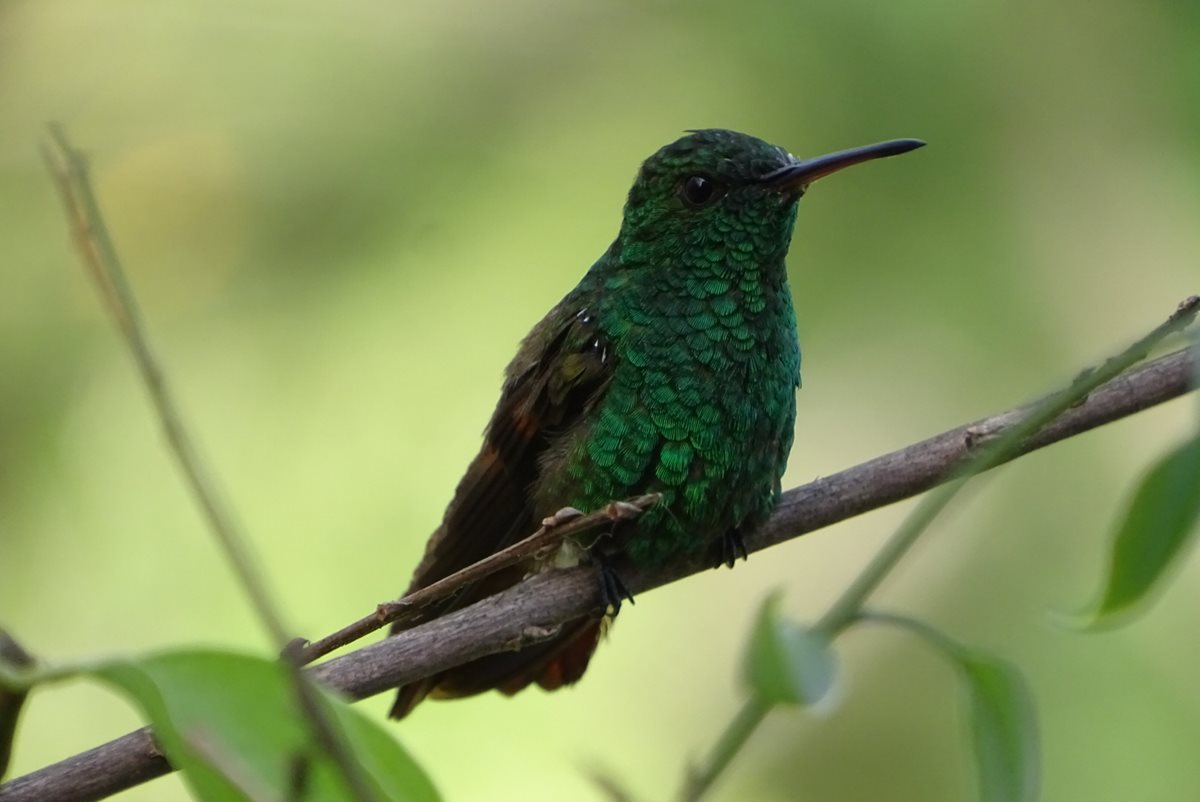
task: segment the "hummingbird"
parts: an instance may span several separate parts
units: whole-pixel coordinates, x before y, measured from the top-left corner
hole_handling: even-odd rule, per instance
[[[551,639],[516,652],[497,653],[401,687],[390,716],[403,719],[423,698],[459,698],[495,689],[511,695],[534,683],[551,691],[578,681],[626,592],[613,565],[619,558],[647,568],[675,559],[704,557],[716,565],[746,554],[743,538],[765,522],[776,505],[793,437],[801,359],[794,308],[785,266],[800,199],[815,180],[864,161],[906,153],[925,143],[903,138],[804,160],[751,135],[720,129],[693,130],[645,160],[628,195],[618,236],[578,283],[525,337],[506,370],[498,405],[485,431],[483,447],[465,473],[411,580],[411,593],[518,541],[562,509],[595,510],[637,494],[659,493],[662,500],[623,526],[618,551],[565,542],[556,555],[536,565],[516,566],[479,581],[442,603],[433,614],[449,612],[516,584],[531,573],[586,560],[599,568],[608,609],[566,625]]]

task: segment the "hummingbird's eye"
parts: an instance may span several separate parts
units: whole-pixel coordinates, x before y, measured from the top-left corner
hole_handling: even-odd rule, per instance
[[[690,205],[694,207],[704,206],[720,197],[722,193],[722,187],[710,178],[702,175],[692,175],[685,178],[681,184],[680,190],[683,198]]]

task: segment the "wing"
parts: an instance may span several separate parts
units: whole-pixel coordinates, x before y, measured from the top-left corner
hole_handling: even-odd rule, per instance
[[[508,369],[499,404],[485,432],[484,445],[459,484],[441,525],[429,541],[424,557],[414,573],[409,592],[444,577],[491,554],[533,532],[541,522],[539,516],[554,512],[533,510],[529,493],[537,478],[539,457],[554,437],[576,423],[601,396],[611,374],[611,353],[590,312],[569,295],[540,322],[524,341]],[[466,599],[456,598],[456,607],[466,603]]]
[[[433,534],[409,587],[409,593],[453,573],[534,532],[540,521],[529,497],[538,475],[539,458],[556,436],[580,420],[603,393],[612,371],[610,350],[588,310],[569,295],[533,329],[508,367],[500,401],[485,433],[483,449],[468,468],[438,530]],[[465,695],[513,681],[514,672],[530,669],[525,663],[535,663],[539,668],[562,652],[562,681],[572,681],[582,674],[599,633],[598,622],[583,622],[569,639],[528,649],[513,666],[490,664],[487,659],[400,688],[390,715],[400,719],[443,681],[458,688],[439,689],[447,695]],[[521,580],[525,569],[516,566],[464,589],[430,611],[431,617],[462,607]]]

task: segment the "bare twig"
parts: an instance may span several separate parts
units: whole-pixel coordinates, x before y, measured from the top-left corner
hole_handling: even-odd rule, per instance
[[[574,509],[568,508],[545,520],[537,531],[519,542],[397,600],[381,603],[373,613],[311,644],[299,649],[297,658],[301,665],[306,664],[394,622],[415,623],[420,613],[430,605],[448,597],[466,586],[555,546],[568,537],[576,537],[617,520],[625,520],[635,517],[661,500],[661,494],[652,493],[609,504],[601,510],[585,515]]]
[[[62,127],[53,123],[41,150],[64,205],[69,224],[82,259],[132,353],[171,450],[198,505],[257,614],[275,643],[283,650],[290,639],[242,531],[221,496],[188,431],[161,366],[153,352],[134,294],[126,279],[91,186],[86,160],[69,142]],[[311,727],[315,739],[339,768],[359,802],[372,802],[376,796],[359,763],[343,742],[319,699],[319,694],[292,659],[286,661],[300,708]]]
[[[476,604],[310,669],[320,680],[356,698],[364,698],[443,671],[476,658],[533,642],[558,626],[591,612],[602,602],[592,572],[585,567],[540,574],[511,589]],[[1029,413],[1029,405],[962,426],[786,492],[771,519],[745,540],[748,551],[757,551],[918,494],[948,479],[982,440],[1005,431]],[[170,767],[154,747],[148,729],[143,729],[0,786],[0,802],[92,802],[168,772]],[[1190,391],[1196,379],[1196,368],[1187,351],[1180,351],[1145,364],[1110,381],[1023,444],[1020,453],[1028,453],[1175,398]],[[655,570],[631,570],[621,576],[631,591],[640,593],[702,571],[704,564],[672,564]]]

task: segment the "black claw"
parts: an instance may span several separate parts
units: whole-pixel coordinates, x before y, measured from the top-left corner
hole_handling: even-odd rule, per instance
[[[740,530],[735,530],[732,537],[737,551],[743,561],[748,561],[748,550],[745,541],[742,536]]]
[[[592,563],[596,571],[606,609],[610,611],[610,615],[615,617],[619,612],[624,601],[628,600],[631,605],[635,604],[635,599],[623,582],[611,563],[605,558],[593,556]]]
[[[735,566],[736,561],[739,557],[744,561],[748,560],[748,551],[744,540],[739,529],[734,528],[727,531],[721,538],[720,563],[731,569]]]

